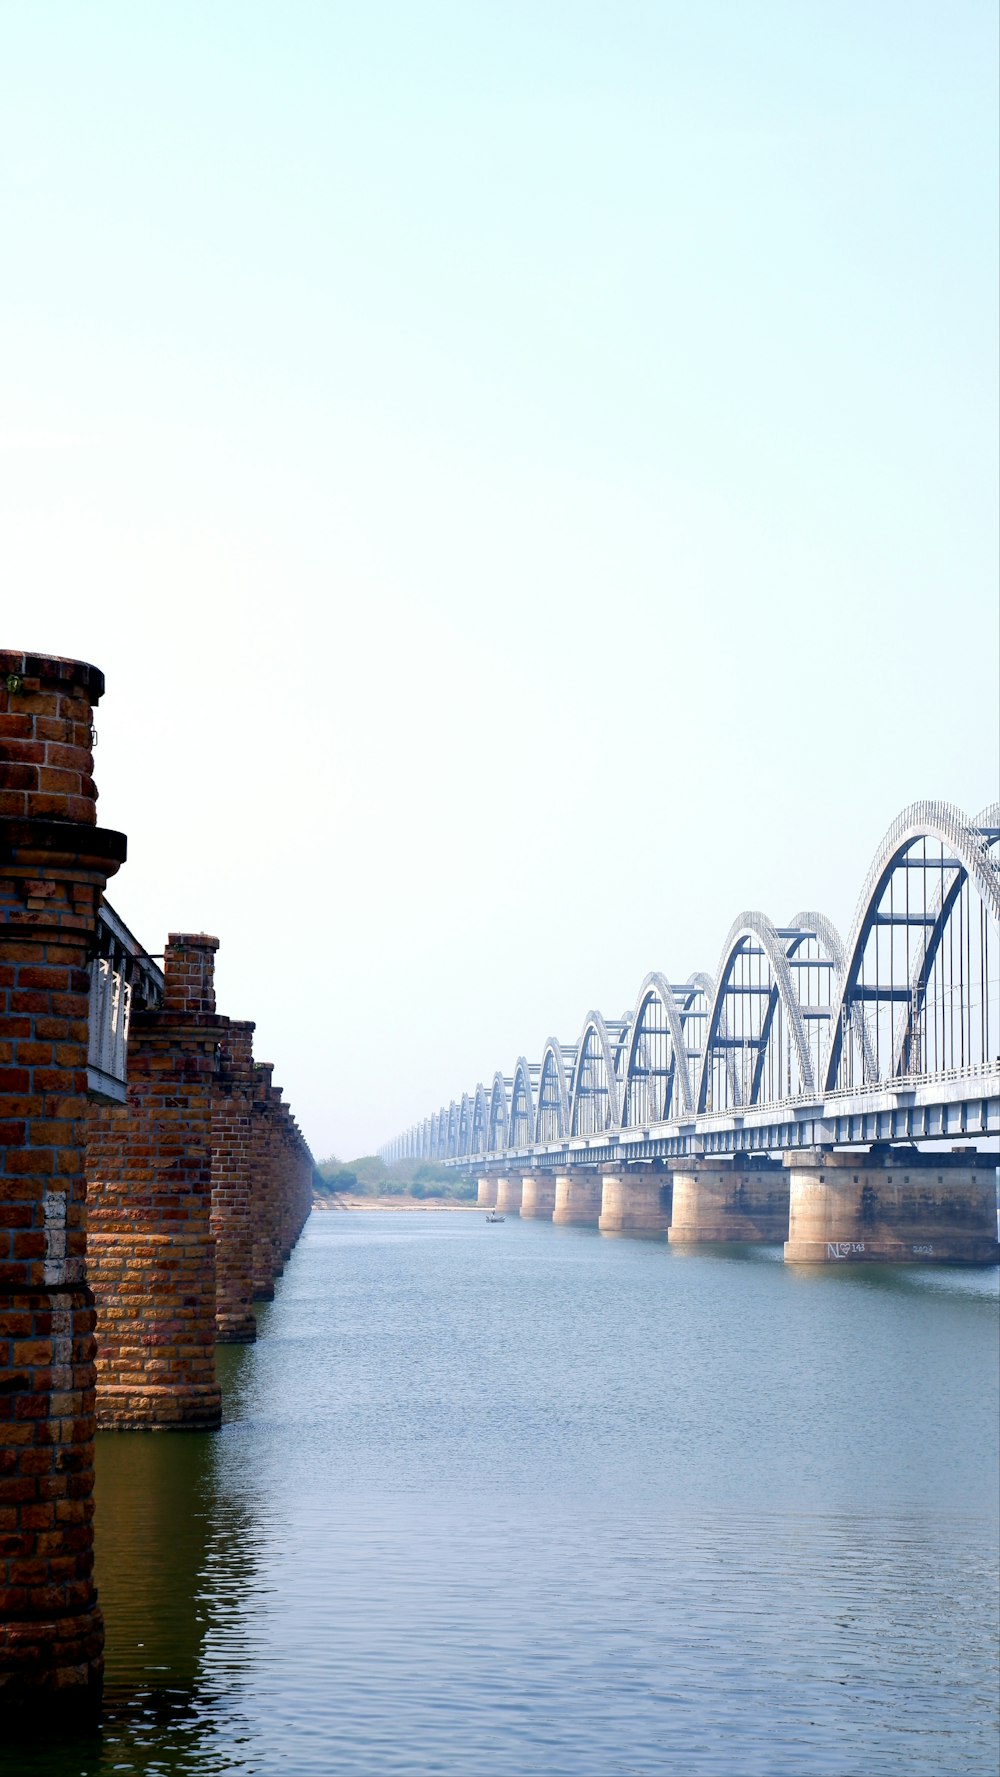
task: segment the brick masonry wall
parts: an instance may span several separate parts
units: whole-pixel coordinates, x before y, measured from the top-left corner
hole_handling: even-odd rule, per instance
[[[97,1708],[103,1678],[103,1630],[93,1579],[94,1306],[85,1277],[85,1178],[83,1157],[86,1115],[89,967],[101,891],[126,855],[124,836],[97,828],[91,745],[92,708],[103,692],[103,676],[87,663],[9,652],[0,653],[0,1709]]]
[[[281,1268],[275,1261],[277,1242],[276,1230],[280,1187],[277,1175],[276,1137],[273,1124],[271,1079],[273,1063],[255,1063],[252,1121],[252,1168],[251,1183],[253,1202],[253,1293],[256,1300],[271,1300],[274,1295],[274,1280]]]
[[[165,955],[166,999],[162,1010],[134,1016],[129,1035],[127,1107],[93,1109],[87,1151],[87,1169],[91,1184],[88,1222],[89,1268],[97,1306],[97,1417],[99,1426],[120,1429],[211,1429],[221,1422],[221,1398],[215,1375],[216,1299],[215,1242],[211,1230],[213,1113],[219,1067],[219,1048],[226,1024],[214,1011],[213,963],[218,941],[201,934],[170,934]]]
[[[229,1022],[222,1038],[221,1066],[215,1082],[213,1104],[211,1229],[216,1245],[216,1328],[219,1341],[245,1343],[257,1337],[253,1308],[254,1211],[252,1177],[254,1067],[252,1053],[253,1022]]]
[[[268,1296],[310,1210],[313,1158],[266,1065],[252,1063],[252,1024],[218,1016],[214,988],[214,937],[172,933],[167,944],[163,1010],[133,1014],[129,1036],[127,1104],[117,1108],[87,1101],[89,974],[100,894],[125,857],[124,836],[96,827],[91,710],[103,692],[103,675],[84,662],[0,652],[0,1707],[96,1709],[101,1689],[103,1630],[93,1582],[93,1442],[95,1423],[118,1429],[212,1428],[220,1422],[220,1398],[214,1370],[214,1340],[253,1338],[252,1295]]]

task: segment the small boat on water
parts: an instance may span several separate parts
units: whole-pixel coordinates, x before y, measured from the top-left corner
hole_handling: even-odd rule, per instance
[[[490,1223],[501,1223],[505,1221],[505,1216],[494,1209],[488,1211],[485,1220]]]

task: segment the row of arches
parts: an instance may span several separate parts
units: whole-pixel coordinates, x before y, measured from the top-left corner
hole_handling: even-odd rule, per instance
[[[846,942],[822,912],[800,912],[784,927],[758,911],[741,912],[727,935],[716,975],[696,972],[680,983],[655,970],[643,980],[633,1007],[616,1020],[591,1010],[575,1045],[549,1038],[537,1063],[519,1057],[510,1076],[499,1073],[388,1144],[382,1158],[469,1158],[563,1139],[668,1123],[980,1065],[995,1058],[1000,1047],[1000,803],[971,819],[947,802],[920,802],[902,811],[874,856]]]

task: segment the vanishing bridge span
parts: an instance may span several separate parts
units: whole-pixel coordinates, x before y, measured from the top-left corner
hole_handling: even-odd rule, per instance
[[[788,1258],[996,1259],[995,1147],[1000,1128],[1000,803],[971,818],[949,802],[924,801],[902,810],[875,853],[846,940],[824,913],[805,911],[778,927],[762,912],[744,912],[732,923],[715,974],[696,971],[680,982],[656,970],[644,978],[632,1007],[614,1020],[591,1010],[575,1044],[550,1037],[536,1062],[525,1057],[407,1130],[380,1151],[386,1162],[428,1160],[478,1170],[481,1201],[565,1221],[597,1221],[608,1230],[668,1234],[671,1240],[785,1238]],[[952,1153],[912,1145],[959,1143]]]

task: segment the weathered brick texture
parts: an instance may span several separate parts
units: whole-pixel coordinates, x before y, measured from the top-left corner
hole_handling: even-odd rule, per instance
[[[275,1277],[281,1270],[277,1231],[279,1208],[279,1186],[277,1156],[277,1139],[273,1117],[273,1100],[275,1092],[271,1085],[273,1063],[255,1063],[252,1122],[251,1172],[253,1207],[253,1293],[256,1300],[273,1299]]]
[[[253,1294],[257,1300],[270,1300],[274,1294],[274,1284],[300,1235],[311,1208],[314,1171],[313,1158],[280,1090],[272,1084],[273,1065],[269,1063],[255,1063],[255,1078],[251,1140],[251,1189],[253,1204]]]
[[[83,1153],[87,1104],[88,970],[101,891],[126,855],[124,837],[96,827],[96,792],[92,776],[92,708],[103,691],[103,676],[87,663],[3,651],[0,655],[0,1708],[96,1707],[103,1671],[103,1628],[92,1576],[94,1389],[94,1308],[85,1275],[85,1180]]]
[[[116,1429],[212,1428],[221,1417],[213,1344],[254,1338],[253,1295],[268,1296],[310,1210],[312,1157],[266,1065],[252,1062],[252,1024],[218,1016],[214,988],[214,937],[172,933],[167,943],[163,1009],[132,1013],[126,1106],[91,1105],[87,1098],[89,968],[102,889],[126,855],[124,836],[97,828],[92,767],[92,708],[103,692],[103,675],[84,662],[0,652],[0,1708],[67,1703],[93,1710],[101,1693],[103,1630],[92,1578],[93,1440],[96,1422]]]
[[[97,1420],[101,1427],[128,1429],[206,1429],[219,1425],[222,1408],[214,1361],[216,1297],[215,1242],[211,1231],[213,1114],[225,1021],[214,1012],[213,963],[218,941],[202,934],[170,934],[165,955],[165,998],[162,1010],[137,1014],[131,1022],[128,1060],[128,1105],[93,1110],[87,1153],[90,1183],[89,1268],[97,1306]]]
[[[253,1100],[255,1080],[252,1052],[253,1023],[231,1021],[222,1036],[220,1068],[216,1078],[213,1111],[211,1230],[216,1243],[216,1329],[220,1342],[250,1342],[257,1336],[253,1311],[254,1209],[252,1186]]]

